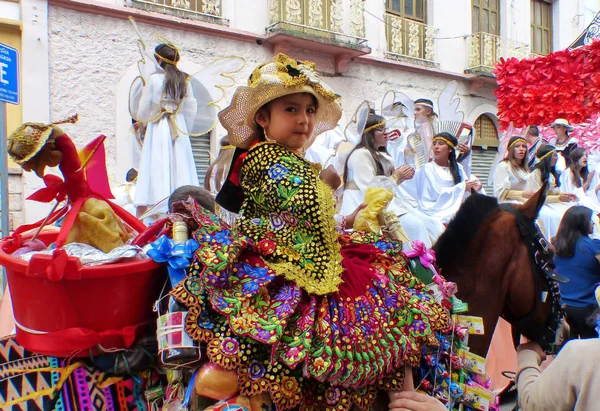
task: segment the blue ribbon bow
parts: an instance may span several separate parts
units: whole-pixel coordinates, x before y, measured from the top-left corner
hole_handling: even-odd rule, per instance
[[[168,263],[169,277],[173,288],[187,276],[187,269],[190,265],[191,258],[193,257],[194,253],[199,247],[198,243],[193,238],[184,243],[176,243],[165,235],[163,235],[149,246],[152,248],[147,251],[148,256],[158,263]]]

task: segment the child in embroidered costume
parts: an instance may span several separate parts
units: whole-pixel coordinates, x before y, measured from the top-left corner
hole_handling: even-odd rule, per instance
[[[230,230],[215,217],[198,207],[193,211],[200,228],[194,234],[200,245],[188,276],[172,293],[179,302],[189,307],[186,329],[191,338],[205,343],[208,359],[226,369],[237,371],[240,393],[246,395],[269,394],[278,410],[301,409],[348,410],[353,404],[366,411],[372,405],[378,389],[391,392],[403,389],[406,369],[419,365],[421,347],[436,344],[435,332],[448,327],[448,312],[435,302],[423,285],[409,271],[399,243],[371,234],[359,233],[345,234],[336,230],[334,199],[331,190],[319,178],[320,166],[306,161],[302,154],[318,134],[335,127],[341,115],[338,97],[318,77],[313,63],[296,61],[280,53],[272,63],[262,65],[254,70],[246,87],[238,87],[229,107],[218,115],[236,150],[228,178],[216,199],[222,206],[239,214],[236,226]]]

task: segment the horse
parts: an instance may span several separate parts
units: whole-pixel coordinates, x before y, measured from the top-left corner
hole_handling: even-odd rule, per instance
[[[545,185],[522,205],[499,205],[495,198],[477,194],[471,195],[463,204],[447,228],[434,245],[438,266],[442,275],[449,281],[455,282],[458,286],[458,297],[468,303],[469,315],[483,317],[485,335],[469,339],[471,351],[482,356],[486,355],[498,320],[500,315],[513,325],[513,340],[518,343],[518,334],[522,334],[533,340],[549,345],[553,343],[553,334],[562,316],[557,285],[553,280],[565,280],[553,273],[551,258],[547,252],[547,244],[534,223],[546,197]],[[538,266],[543,266],[544,273],[538,272]]]

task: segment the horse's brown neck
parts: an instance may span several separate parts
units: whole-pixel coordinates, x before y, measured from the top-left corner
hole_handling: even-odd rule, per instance
[[[457,283],[459,292],[458,297],[469,303],[469,315],[479,316],[484,318],[485,336],[470,339],[471,350],[480,355],[486,355],[498,319],[508,304],[517,308],[512,314],[521,315],[519,296],[523,296],[521,301],[527,301],[532,293],[525,279],[531,278],[527,249],[522,241],[513,217],[507,213],[499,212],[486,221],[474,238],[464,248],[463,255],[445,266],[441,265],[442,274],[446,279]],[[524,307],[530,310],[534,307]]]

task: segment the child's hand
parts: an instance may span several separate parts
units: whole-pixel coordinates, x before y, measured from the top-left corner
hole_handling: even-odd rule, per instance
[[[412,391],[404,391],[402,392],[398,392],[393,394],[389,407],[390,411],[448,411],[445,405],[437,399],[433,397]]]
[[[358,206],[355,211],[350,214],[351,215],[346,216],[346,227],[343,228],[349,229],[353,227],[354,225],[355,220],[359,212],[367,206],[367,205],[363,203]]]
[[[338,189],[342,182],[340,177],[333,166],[331,165],[324,169],[320,172],[319,177],[324,183],[331,187],[334,191]]]

